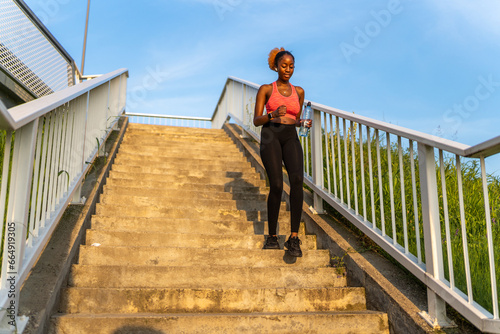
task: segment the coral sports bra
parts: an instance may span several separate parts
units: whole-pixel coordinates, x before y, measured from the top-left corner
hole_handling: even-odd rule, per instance
[[[296,121],[296,116],[300,113],[301,109],[298,95],[294,86],[290,84],[292,90],[292,94],[287,97],[282,95],[278,90],[276,82],[273,82],[273,90],[271,95],[265,106],[268,114],[272,112],[282,105],[286,105],[286,113],[285,117],[288,117]]]

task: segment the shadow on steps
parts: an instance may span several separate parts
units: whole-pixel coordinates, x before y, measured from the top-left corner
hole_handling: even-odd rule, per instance
[[[250,213],[248,205],[248,198],[243,199],[240,197],[235,195],[235,190],[241,188],[248,189],[252,189],[252,195],[254,192],[256,196],[256,200],[258,200],[257,195],[260,193],[259,188],[254,185],[243,179],[243,173],[241,172],[230,171],[226,172],[226,178],[232,178],[233,180],[229,182],[224,185],[224,191],[232,194],[238,210],[243,210],[247,212],[247,216],[254,224],[254,233],[257,235],[264,235],[264,226],[265,222],[262,217],[267,216],[267,212],[263,210],[254,210]],[[261,202],[266,203],[265,199]],[[259,218],[261,219],[254,219]]]

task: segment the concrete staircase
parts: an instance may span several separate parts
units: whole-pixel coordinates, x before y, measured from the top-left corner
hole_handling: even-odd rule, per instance
[[[63,290],[59,313],[52,317],[51,333],[343,333],[389,333],[387,315],[366,310],[364,288],[346,287],[346,278],[331,268],[329,251],[316,249],[315,235],[306,235],[302,225],[300,235],[304,254],[302,258],[291,258],[282,250],[262,250],[267,232],[266,211],[266,185],[223,131],[130,124],[128,128],[87,234],[86,245],[81,246],[78,265],[73,265],[67,288]],[[289,231],[289,215],[283,202],[280,219],[280,242],[282,246]]]

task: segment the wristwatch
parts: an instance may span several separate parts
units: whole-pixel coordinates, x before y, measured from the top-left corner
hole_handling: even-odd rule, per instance
[[[271,113],[268,113],[267,115],[269,120],[272,120],[273,118]]]

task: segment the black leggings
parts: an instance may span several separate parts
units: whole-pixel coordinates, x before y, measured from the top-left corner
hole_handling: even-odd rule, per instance
[[[297,135],[295,125],[282,124],[269,122],[262,127],[261,138],[260,155],[268,176],[270,186],[270,190],[267,203],[268,217],[269,235],[276,235],[277,224],[281,202],[281,197],[283,189],[283,183],[282,160],[289,175],[290,185],[291,232],[298,232],[299,228],[302,211],[303,195],[303,153],[301,145]]]

